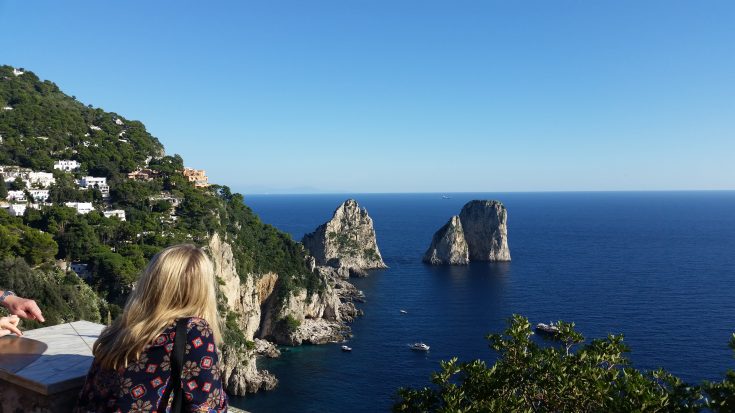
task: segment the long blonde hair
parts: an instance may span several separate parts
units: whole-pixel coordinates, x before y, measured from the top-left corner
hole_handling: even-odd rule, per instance
[[[191,244],[184,244],[169,247],[154,256],[142,274],[135,288],[128,298],[122,315],[103,331],[93,347],[93,353],[103,368],[114,369],[127,366],[128,362],[136,360],[150,343],[178,318],[187,317],[200,317],[207,321],[212,329],[216,343],[220,344],[222,339],[219,316],[217,306],[213,265],[203,250]]]

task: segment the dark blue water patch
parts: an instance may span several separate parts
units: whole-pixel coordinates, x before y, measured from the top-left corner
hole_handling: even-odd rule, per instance
[[[519,312],[535,322],[563,319],[576,322],[579,330],[590,338],[621,332],[632,349],[630,356],[637,367],[648,369],[663,367],[690,382],[721,378],[726,368],[735,367],[727,342],[735,326],[735,192],[658,192],[577,193],[452,194],[450,200],[434,194],[305,195],[246,196],[246,201],[264,221],[290,233],[296,240],[330,218],[335,207],[351,196],[368,210],[375,223],[379,246],[389,269],[372,272],[368,278],[353,281],[369,298],[362,308],[366,314],[352,325],[355,336],[350,342],[353,353],[342,353],[338,345],[308,346],[292,349],[277,360],[261,360],[260,365],[278,375],[281,385],[275,390],[232,402],[254,412],[364,412],[387,411],[399,386],[428,386],[430,373],[438,369],[439,361],[456,356],[464,361],[479,358],[492,362],[494,357],[484,338],[487,333],[502,331],[509,316]],[[507,206],[512,263],[474,263],[465,267],[431,267],[420,262],[434,232],[471,199],[499,199]],[[422,340],[432,346],[429,354],[411,352],[406,344]]]

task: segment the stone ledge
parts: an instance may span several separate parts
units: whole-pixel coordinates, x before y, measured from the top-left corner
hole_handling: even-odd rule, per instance
[[[24,337],[7,336],[0,338],[0,347],[5,359],[0,366],[0,411],[19,411],[54,412],[71,411],[93,359],[91,347],[105,326],[85,321],[78,321],[24,332]]]
[[[9,412],[32,412],[47,413],[70,412],[75,404],[80,390],[93,359],[91,348],[105,326],[87,321],[79,321],[26,331],[23,337],[7,336],[0,338],[0,413]],[[228,411],[235,413],[249,413],[231,406]]]

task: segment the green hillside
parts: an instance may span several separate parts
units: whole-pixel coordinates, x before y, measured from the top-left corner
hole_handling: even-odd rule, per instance
[[[212,185],[206,188],[197,188],[182,175],[184,160],[178,155],[166,156],[160,142],[147,131],[142,123],[79,102],[50,81],[42,81],[30,71],[18,75],[11,66],[0,66],[0,165],[24,167],[39,172],[53,172],[55,180],[49,187],[48,203],[26,208],[22,216],[9,216],[5,209],[0,210],[0,264],[7,270],[0,273],[0,288],[17,289],[20,294],[38,298],[46,314],[59,314],[51,322],[59,322],[82,318],[95,320],[106,319],[108,310],[115,317],[142,268],[155,253],[171,244],[188,242],[204,246],[216,231],[232,244],[240,275],[273,271],[280,275],[281,297],[294,287],[322,288],[318,277],[305,268],[303,248],[286,234],[263,222],[244,204],[242,195],[232,193],[226,186]],[[70,288],[39,289],[38,283],[27,283],[16,275],[27,266],[39,277]],[[88,175],[107,178],[109,197],[104,197],[98,188],[80,189],[77,180]],[[68,172],[52,169],[57,160],[77,160],[81,165],[79,170]],[[68,263],[87,264],[88,275],[84,280],[63,268]],[[91,202],[96,210],[81,215],[73,208],[65,206],[65,202]],[[141,168],[148,169],[153,177],[149,182],[130,179],[127,174]],[[124,210],[126,220],[104,217],[103,211]],[[79,302],[79,312],[68,311],[68,302]],[[7,182],[11,188],[22,183]],[[238,332],[230,332],[229,337],[236,337]]]

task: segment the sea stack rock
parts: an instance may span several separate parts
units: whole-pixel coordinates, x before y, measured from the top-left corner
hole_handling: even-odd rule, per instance
[[[474,200],[465,204],[459,215],[464,231],[469,250],[469,259],[479,261],[511,261],[507,238],[507,210],[500,201]]]
[[[301,241],[304,246],[315,259],[317,265],[348,269],[351,274],[364,275],[364,270],[371,269],[387,268],[379,251],[372,220],[365,209],[360,207],[355,200],[349,199],[339,206],[335,211],[331,220],[320,226],[313,232],[305,235]]]
[[[423,257],[424,262],[434,265],[464,265],[469,263],[469,252],[461,221],[459,216],[453,216],[447,223],[434,234],[431,245]]]
[[[454,265],[466,264],[470,261],[511,261],[507,238],[507,210],[500,201],[480,200],[473,200],[464,205],[458,217],[454,217],[445,225],[435,233],[430,246],[424,256],[423,261],[430,264],[437,265],[447,264]]]

